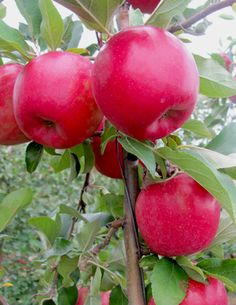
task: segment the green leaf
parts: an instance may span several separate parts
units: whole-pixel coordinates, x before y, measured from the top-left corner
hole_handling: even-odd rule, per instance
[[[68,181],[70,182],[74,180],[79,175],[81,166],[80,167],[80,163],[76,154],[72,153],[70,153],[70,175]]]
[[[20,189],[16,191],[12,192],[5,196],[0,204],[0,232],[5,229],[5,228],[15,216],[16,215],[24,208],[28,206],[31,202],[33,198],[33,196],[32,191],[28,188],[24,188],[26,189]]]
[[[200,268],[193,264],[191,260],[189,258],[182,256],[178,257],[176,259],[177,264],[187,273],[189,277],[196,281],[200,282],[205,283],[206,279],[203,272]]]
[[[76,285],[73,285],[75,286],[65,288],[63,287],[58,290],[58,305],[72,305],[76,304],[76,303],[78,296],[78,291]]]
[[[165,28],[168,26],[173,18],[174,17],[178,15],[181,15],[182,13],[190,2],[190,0],[163,0],[158,6],[146,22],[145,24],[149,25],[153,25],[158,27]]]
[[[115,286],[117,287],[113,288],[110,296],[110,300],[109,305],[128,305],[128,300],[120,286]]]
[[[142,12],[138,9],[135,9],[135,11],[132,7],[130,10],[129,17],[129,25],[132,26],[136,26],[143,25],[144,23],[143,16]]]
[[[62,19],[59,13],[53,4],[51,0],[39,0],[39,6],[42,16],[41,31],[41,35],[50,48],[50,49],[55,50],[60,46],[62,39],[64,31],[64,24]]]
[[[224,282],[230,289],[236,289],[236,260],[234,259],[226,259],[224,260],[216,258],[210,258],[212,259],[207,259],[203,260],[199,263],[196,265],[209,275],[217,278]]]
[[[59,156],[56,156],[51,159],[50,164],[56,173],[58,173],[68,168],[70,168],[70,154],[69,150],[65,150],[63,154]]]
[[[51,300],[47,300],[43,301],[42,305],[56,305],[54,301],[50,299]]]
[[[60,227],[56,221],[46,216],[41,216],[37,217],[34,217],[29,220],[29,224],[35,228],[36,228],[36,230],[44,234],[44,235],[47,239],[51,245],[53,244],[60,231]]]
[[[155,176],[156,172],[156,166],[155,157],[153,153],[152,148],[147,143],[139,141],[129,137],[119,138],[118,140],[125,150],[130,153],[134,155],[142,161],[150,172],[152,176]]]
[[[207,143],[209,144],[205,147],[211,150],[213,150],[222,154],[227,155],[232,153],[236,153],[236,143],[235,139],[236,129],[236,123],[229,123],[211,142]]]
[[[97,266],[95,274],[91,281],[90,290],[90,296],[98,296],[100,293],[100,289],[102,276],[101,269],[98,267]]]
[[[85,160],[83,173],[87,173],[90,172],[94,165],[94,156],[93,151],[91,145],[88,141],[85,141],[83,144],[84,156]]]
[[[83,32],[83,28],[81,22],[79,21],[73,21],[72,19],[72,15],[67,17],[64,20],[64,32],[61,45],[61,48],[64,50],[70,49],[77,48]]]
[[[156,304],[161,305],[179,305],[184,298],[186,293],[188,276],[187,275],[182,268],[177,265],[174,261],[166,258],[163,258],[157,262],[151,275],[152,293]]]
[[[93,243],[100,228],[100,221],[101,220],[97,219],[96,220],[86,224],[81,228],[80,233],[76,234],[78,235],[76,236],[79,244],[80,251],[84,252],[90,249]]]
[[[184,128],[182,129],[186,130],[190,131],[199,136],[202,137],[212,138],[212,135],[210,131],[204,123],[198,120],[194,119],[190,119],[180,128]]]
[[[112,194],[105,194],[104,197],[107,208],[110,212],[114,218],[122,217],[123,215],[123,208],[124,196],[120,195]]]
[[[47,259],[51,257],[60,257],[65,255],[72,251],[73,247],[72,242],[68,240],[61,237],[57,237],[54,242],[53,247],[46,252],[45,255]]]
[[[25,159],[27,171],[30,173],[33,173],[36,169],[42,157],[44,149],[42,145],[35,142],[30,142],[32,143],[29,143],[26,149],[26,154]]]
[[[105,123],[105,128],[102,134],[101,139],[101,153],[103,154],[105,150],[106,146],[110,140],[111,141],[114,140],[117,136],[117,132],[116,128],[111,125],[107,120]]]
[[[92,0],[54,0],[64,6],[78,15],[83,23],[90,29],[103,33],[110,35],[110,30],[113,16],[115,12],[119,5],[120,5],[125,1],[121,0],[102,0],[96,1]]]
[[[58,273],[63,277],[63,286],[66,287],[67,287],[73,284],[73,281],[70,276],[73,271],[77,269],[78,263],[79,258],[77,257],[71,258],[65,255],[61,257],[60,260],[59,264],[57,268]]]
[[[28,60],[31,59],[28,52],[32,50],[30,48],[28,45],[25,41],[23,37],[18,30],[15,29],[9,26],[1,20],[0,21],[0,50],[8,51],[12,52],[13,51],[17,51],[22,55],[24,59]]]
[[[79,212],[73,208],[70,207],[63,204],[61,204],[59,208],[60,208],[59,210],[61,214],[65,214],[70,215],[73,217],[78,218],[80,220],[84,221],[86,223],[88,222],[86,218]]]
[[[218,98],[230,97],[236,94],[236,83],[231,74],[224,69],[218,62],[211,59],[207,59],[197,55],[194,56],[199,71],[200,77],[200,93],[209,97]]]
[[[0,19],[3,19],[6,15],[6,6],[1,3],[0,4]]]
[[[38,0],[29,0],[31,1],[25,0],[15,0],[16,3],[18,8],[22,15],[25,19],[26,20],[29,27],[30,31],[32,37],[38,37],[40,33],[40,25],[42,20],[42,16],[38,5]]]

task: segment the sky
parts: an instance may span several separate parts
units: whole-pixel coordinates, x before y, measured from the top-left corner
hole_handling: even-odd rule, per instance
[[[215,52],[223,51],[227,48],[229,41],[226,39],[230,36],[236,38],[236,13],[231,8],[227,8],[217,13],[212,14],[208,19],[212,24],[208,29],[205,36],[196,36],[185,35],[192,40],[192,44],[187,44],[191,51],[198,54],[202,55],[206,55],[210,53]],[[3,2],[7,9],[7,15],[4,20],[7,24],[13,27],[17,28],[19,22],[25,22],[23,17],[20,14],[17,8],[14,0],[4,0]],[[96,37],[94,32],[89,30],[85,29],[84,33],[80,42],[79,47],[85,47],[96,41]],[[64,18],[72,13],[60,5],[54,3]],[[204,4],[207,0],[194,0],[191,5],[193,8]],[[234,20],[225,20],[219,17],[220,14],[225,14],[234,16]],[[74,19],[77,19],[76,15]]]

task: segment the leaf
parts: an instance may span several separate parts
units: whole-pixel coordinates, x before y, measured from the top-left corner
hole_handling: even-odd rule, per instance
[[[118,140],[119,142],[123,147],[126,151],[134,155],[142,161],[150,172],[152,176],[155,176],[156,172],[156,168],[155,157],[153,153],[152,148],[148,147],[150,146],[144,142],[141,142],[132,138],[128,137],[123,137],[125,138],[119,138]]]
[[[41,31],[41,35],[50,48],[51,50],[55,50],[60,46],[64,31],[64,24],[62,19],[59,13],[53,4],[51,0],[39,0],[39,6],[42,16]]]
[[[190,131],[199,136],[202,137],[212,138],[212,135],[210,131],[204,123],[198,120],[193,119],[189,119],[181,128],[184,128],[182,129],[186,130]]]
[[[124,196],[120,195],[110,194],[105,194],[104,197],[108,212],[109,210],[110,212],[114,218],[122,217],[124,212],[123,213],[123,208]]]
[[[206,147],[207,149],[213,150],[222,154],[227,155],[232,153],[236,153],[236,143],[235,139],[236,129],[236,123],[233,123],[228,124],[211,142],[210,141]]]
[[[157,149],[157,153],[162,157],[170,161],[175,164],[183,170],[190,176],[195,180],[218,200],[221,204],[228,212],[230,216],[234,219],[235,213],[236,192],[236,188],[231,180],[228,176],[217,171],[217,169],[210,164],[207,160],[195,152],[189,150],[185,150],[181,151],[177,150],[173,151],[168,147]]]
[[[111,292],[109,305],[128,305],[128,300],[120,286],[115,286],[117,287],[113,288]]]
[[[53,168],[55,172],[56,173],[60,172],[68,168],[70,168],[70,154],[69,150],[65,150],[63,154],[62,155],[53,157],[50,161],[50,164]]]
[[[227,259],[223,260],[218,258],[213,258],[209,259],[205,259],[196,265],[203,270],[209,275],[217,278],[224,282],[230,289],[236,289],[236,260],[234,259]]]
[[[35,142],[30,142],[27,147],[26,150],[26,154],[25,159],[27,171],[30,173],[33,173],[36,169],[42,157],[44,149],[42,145]]]
[[[28,206],[31,202],[33,198],[33,196],[32,191],[28,188],[24,188],[26,189],[20,189],[16,191],[12,192],[5,196],[0,204],[0,232],[4,230],[5,228],[10,222],[14,217],[16,215],[24,208]]]
[[[72,19],[72,15],[67,17],[64,20],[64,31],[61,46],[62,49],[65,50],[75,48],[77,48],[83,32],[83,28],[81,22],[79,21],[75,21],[75,23]]]
[[[78,296],[78,291],[76,285],[73,285],[75,286],[65,288],[63,287],[58,290],[58,305],[72,305],[76,304],[76,303]]]
[[[77,237],[78,243],[79,243],[80,251],[84,252],[90,249],[93,243],[100,228],[100,221],[101,220],[97,219],[96,220],[86,224],[81,228],[80,233],[78,233],[76,237]]]
[[[70,154],[70,175],[68,181],[69,182],[71,182],[79,175],[81,166],[80,167],[80,163],[77,156],[75,155],[77,154],[71,153]]]
[[[174,261],[166,258],[163,258],[157,262],[151,275],[152,293],[156,304],[161,305],[179,305],[184,298],[186,293],[188,276],[187,275],[182,268],[177,265]]]
[[[113,16],[116,10],[124,1],[122,0],[101,0],[97,1],[91,0],[54,0],[64,6],[78,15],[83,23],[90,29],[103,33],[110,35],[110,30]]]
[[[117,131],[115,127],[113,126],[106,120],[105,123],[105,128],[102,134],[101,139],[101,153],[103,154],[108,143],[110,141],[114,140],[117,136]]]
[[[34,217],[30,219],[29,220],[29,224],[35,228],[40,232],[44,234],[44,235],[52,246],[54,242],[60,231],[60,227],[57,222],[49,217],[45,216],[40,216],[38,217]]]
[[[85,160],[83,173],[87,173],[90,172],[94,165],[94,156],[93,151],[91,145],[88,141],[85,141],[83,144],[84,156]]]
[[[45,251],[45,256],[47,259],[51,257],[60,257],[65,255],[69,253],[73,248],[72,242],[68,240],[61,237],[57,237],[55,240],[55,241],[52,248],[46,252]]]
[[[100,289],[102,276],[101,269],[98,267],[97,266],[95,274],[91,281],[90,290],[90,296],[98,296],[100,293]]]
[[[72,215],[70,216],[75,217],[79,219],[80,220],[84,221],[86,223],[88,222],[86,218],[79,212],[73,208],[70,207],[63,204],[61,204],[59,208],[60,213],[63,214]]]
[[[0,19],[3,19],[6,15],[6,6],[1,3],[0,4]]]
[[[161,1],[161,2],[149,18],[145,23],[145,24],[149,25],[153,25],[158,27],[165,28],[168,26],[173,18],[174,17],[178,15],[181,15],[182,13],[190,2],[190,0],[163,0],[165,1]]]
[[[42,305],[56,305],[54,301],[50,299],[51,300],[47,300],[43,301]]]
[[[30,48],[28,45],[25,41],[23,37],[18,30],[15,29],[9,26],[1,20],[0,21],[0,50],[8,51],[12,52],[13,51],[17,51],[22,55],[24,59],[29,60],[31,59],[28,52],[32,50]]]
[[[186,257],[182,256],[178,257],[176,259],[177,264],[187,273],[189,277],[196,281],[200,282],[205,283],[206,279],[203,272],[200,268],[193,264],[191,260]]]
[[[38,5],[39,0],[29,0],[31,1],[25,0],[15,0],[17,6],[22,15],[25,19],[26,20],[29,27],[30,31],[32,37],[38,37],[40,33],[40,25],[42,20],[42,16]]]
[[[142,12],[138,9],[134,9],[132,8],[130,9],[129,18],[129,25],[132,26],[136,26],[143,25],[144,23],[143,16]]]
[[[61,257],[60,260],[59,264],[57,268],[58,273],[63,277],[63,286],[65,287],[69,286],[73,284],[73,281],[70,276],[73,271],[77,269],[78,263],[79,258],[77,257],[71,258],[65,255]]]
[[[194,56],[197,65],[200,76],[200,93],[209,97],[216,98],[221,98],[228,97],[232,96],[236,94],[236,83],[231,74],[224,69],[218,62],[211,59],[207,59],[197,55]]]

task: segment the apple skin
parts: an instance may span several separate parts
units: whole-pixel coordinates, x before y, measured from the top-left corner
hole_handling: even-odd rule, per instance
[[[209,277],[208,280],[208,284],[205,284],[197,282],[191,279],[189,279],[188,288],[186,295],[184,299],[179,305],[228,305],[228,299],[226,290],[223,283],[220,281],[216,279]],[[156,305],[153,298],[151,298],[148,304],[149,305]]]
[[[36,142],[50,147],[62,149],[74,146],[82,142],[87,138],[91,136],[97,128],[103,116],[96,103],[93,97],[91,87],[91,73],[92,63],[87,59],[79,55],[67,52],[50,52],[34,59],[26,65],[23,71],[17,79],[14,91],[14,110],[17,122],[22,131],[30,138]]]
[[[78,288],[78,297],[76,305],[84,305],[85,303],[85,301],[89,292],[89,291],[88,287],[82,287]],[[109,305],[110,295],[111,292],[109,291],[105,292],[101,292],[101,300],[102,304],[100,305]]]
[[[0,136],[0,145],[13,145],[23,143],[29,141],[19,128],[16,122],[15,117],[13,111],[13,91],[16,79],[23,68],[23,66],[19,64],[7,64],[0,66],[0,119],[1,123]]]
[[[199,75],[193,57],[181,42],[173,35],[162,29],[150,26],[128,27],[112,37],[100,52],[97,57],[93,66],[92,75],[92,82],[94,95],[98,104],[106,117],[116,128],[128,135],[140,140],[149,140],[154,141],[158,138],[166,136],[181,126],[190,116],[196,104],[199,86]]]
[[[214,238],[218,228],[220,217],[220,206],[214,197],[190,177],[183,173],[167,181],[160,183],[152,184],[148,186],[140,192],[136,202],[135,214],[139,230],[145,242],[153,252],[163,256],[177,256],[193,254],[207,247]]]
[[[129,0],[129,2],[135,9],[139,8],[143,13],[152,13],[157,6],[160,2],[160,0]]]
[[[109,142],[108,143],[103,154],[101,152],[101,137],[96,135],[93,139],[92,146],[95,158],[95,166],[96,168],[101,174],[111,178],[118,179],[122,179],[122,173],[121,175],[120,165],[121,163],[121,167],[123,165],[123,161],[122,156],[123,156],[122,147],[120,143],[118,143],[119,154],[120,158],[120,164],[119,163],[117,157],[116,140],[113,140]],[[104,127],[105,123],[104,119],[103,121],[98,128],[98,131],[102,131]]]

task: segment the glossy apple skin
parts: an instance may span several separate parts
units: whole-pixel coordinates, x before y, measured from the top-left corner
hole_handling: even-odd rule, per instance
[[[164,30],[150,26],[138,26],[136,27],[130,27],[120,32],[112,37],[98,55],[93,66],[92,75],[93,92],[97,102],[107,119],[118,129],[128,135],[141,140],[153,140],[166,136],[181,126],[190,116],[196,104],[199,86],[199,75],[193,57],[179,40],[171,34]]]
[[[209,278],[208,280],[208,284],[206,284],[200,283],[190,279],[188,284],[188,288],[187,293],[184,299],[180,304],[181,305],[228,305],[228,299],[226,290],[222,282],[218,280],[213,278]],[[149,305],[156,305],[153,298],[149,301]]]
[[[84,305],[85,303],[85,301],[89,292],[89,291],[88,287],[82,287],[78,289],[78,299],[76,305]],[[100,305],[109,305],[110,295],[111,292],[109,291],[105,292],[101,292],[101,300],[102,304]]]
[[[118,143],[119,154],[120,158],[120,163],[119,165],[118,158],[118,157],[116,145],[116,140],[110,141],[106,146],[105,150],[103,154],[101,152],[101,137],[96,135],[93,139],[92,146],[95,158],[95,166],[96,168],[101,174],[111,178],[118,179],[122,179],[122,174],[120,168],[120,164],[122,167],[123,163],[123,159],[122,157],[123,155],[122,148],[121,144]],[[98,128],[98,131],[102,131],[105,125],[105,118]]]
[[[135,211],[138,227],[143,238],[146,243],[153,252],[163,256],[176,256],[193,254],[207,247],[214,238],[219,224],[220,216],[220,206],[213,196],[209,193],[190,177],[183,173],[168,181],[161,183],[151,184],[141,191],[137,199]]]
[[[30,138],[36,142],[54,148],[68,148],[77,145],[93,134],[102,119],[103,115],[96,104],[91,91],[91,73],[92,63],[87,59],[79,55],[66,52],[50,52],[34,59],[27,65],[16,81],[14,92],[14,110],[17,122],[23,132]]]
[[[156,7],[160,2],[160,0],[129,0],[129,2],[135,9],[139,8],[143,13],[152,13]]]
[[[0,67],[0,120],[1,124],[0,133],[0,145],[11,145],[23,143],[29,140],[26,137],[19,128],[16,122],[15,117],[13,111],[13,91],[16,79],[23,68],[23,66],[19,64],[6,64],[1,66]]]

